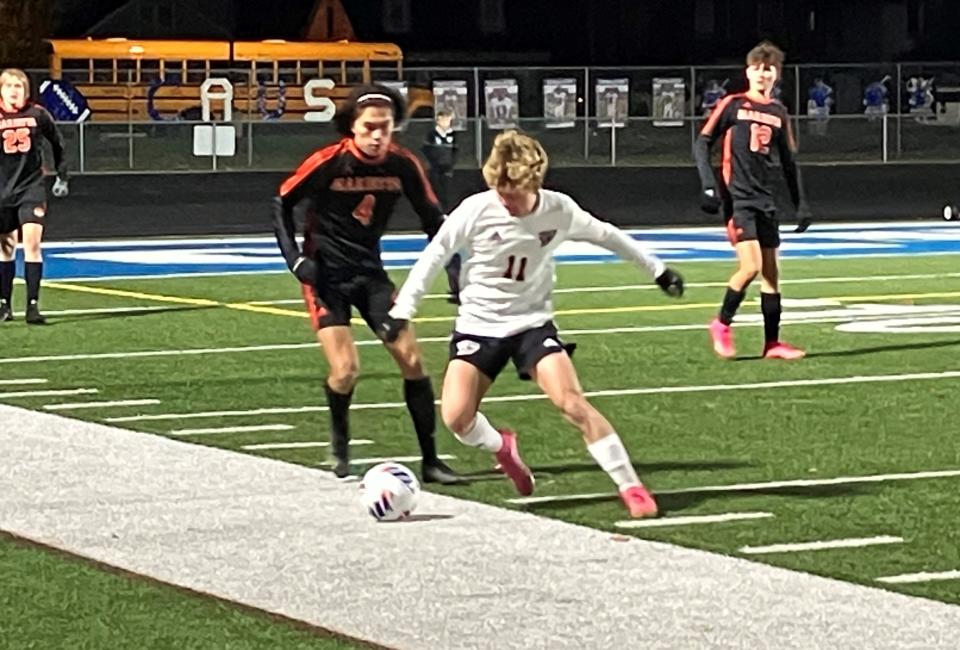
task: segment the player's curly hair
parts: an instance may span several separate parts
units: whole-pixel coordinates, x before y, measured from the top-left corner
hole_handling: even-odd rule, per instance
[[[406,113],[406,104],[401,94],[394,89],[375,84],[373,85],[362,85],[353,89],[346,100],[339,108],[334,117],[334,124],[338,133],[345,136],[351,135],[353,123],[364,107],[372,106],[391,107],[393,114],[395,127],[399,127]]]
[[[778,72],[782,71],[785,55],[781,49],[769,40],[763,40],[753,48],[749,52],[746,57],[746,62],[747,66],[751,66],[760,63],[776,68]]]
[[[482,169],[484,179],[489,187],[496,189],[504,188],[536,191],[541,188],[548,168],[548,157],[542,145],[534,138],[519,131],[510,129],[502,132],[495,138],[491,152]]]
[[[25,94],[28,99],[30,95],[30,81],[28,76],[22,69],[16,68],[7,68],[0,71],[0,82],[5,77],[13,77],[23,82],[25,89]]]

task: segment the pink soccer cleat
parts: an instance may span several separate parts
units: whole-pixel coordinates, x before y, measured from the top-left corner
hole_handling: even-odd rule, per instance
[[[764,344],[763,357],[766,359],[774,359],[795,360],[802,359],[806,353],[804,350],[800,349],[783,342],[777,341]]]
[[[512,480],[519,494],[526,497],[533,493],[535,480],[533,475],[520,457],[515,432],[505,429],[499,431],[502,438],[502,449],[496,453],[496,458],[500,466],[500,470]]]
[[[626,488],[620,491],[620,496],[628,510],[632,518],[641,518],[654,517],[658,515],[658,507],[654,498],[644,486],[640,485],[635,485]]]
[[[718,319],[714,319],[710,324],[709,329],[715,353],[722,358],[727,359],[733,358],[736,354],[736,350],[734,346],[731,326],[723,323]]]

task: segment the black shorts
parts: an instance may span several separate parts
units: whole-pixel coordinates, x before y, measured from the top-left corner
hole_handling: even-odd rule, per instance
[[[575,345],[566,345],[561,342],[555,324],[551,321],[539,327],[523,331],[505,338],[486,337],[454,332],[450,342],[449,353],[450,360],[458,359],[467,362],[476,367],[491,380],[495,380],[508,361],[512,360],[520,378],[526,380],[531,379],[530,374],[540,360],[551,354],[563,352],[572,353]]]
[[[779,223],[774,210],[764,210],[749,206],[733,206],[732,213],[728,213],[726,224],[728,239],[734,245],[743,241],[757,240],[761,247],[775,249],[780,247]]]
[[[47,208],[46,194],[44,188],[38,185],[26,191],[17,203],[0,207],[0,233],[5,234],[16,230],[25,223],[36,223],[44,226]]]
[[[349,326],[351,321],[352,307],[356,307],[357,311],[375,334],[386,319],[393,304],[396,291],[394,285],[384,271],[380,274],[362,274],[342,282],[334,282],[318,287],[302,285],[303,294],[313,327],[317,330],[331,326]]]

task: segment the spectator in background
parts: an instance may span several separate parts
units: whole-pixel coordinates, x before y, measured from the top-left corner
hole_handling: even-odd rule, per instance
[[[715,78],[708,81],[703,93],[703,97],[701,105],[702,111],[704,116],[709,116],[713,109],[727,93],[726,86],[729,80],[725,80],[721,85]]]
[[[826,135],[827,124],[832,106],[834,102],[833,96],[833,89],[820,78],[818,76],[808,91],[808,99],[807,106],[808,116],[814,119],[810,125],[810,131],[818,135]]]
[[[452,208],[450,197],[450,182],[453,176],[456,161],[457,149],[454,132],[452,126],[454,115],[453,111],[441,107],[436,113],[435,127],[426,137],[421,149],[429,164],[429,180],[445,213],[449,213]],[[460,256],[455,256],[447,267],[448,281],[451,290],[448,302],[459,305],[458,293],[460,266]]]
[[[885,114],[889,111],[888,89],[886,84],[891,80],[890,75],[886,75],[880,80],[870,84],[865,88],[863,101],[864,109],[864,113],[871,121]]]

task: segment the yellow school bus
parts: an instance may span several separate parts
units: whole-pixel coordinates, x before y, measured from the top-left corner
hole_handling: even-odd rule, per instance
[[[155,119],[158,114],[169,117],[200,107],[200,87],[204,80],[217,77],[230,79],[234,91],[233,109],[235,118],[260,120],[266,111],[276,112],[281,94],[285,105],[279,119],[301,121],[309,109],[304,101],[303,86],[310,79],[323,78],[332,79],[336,85],[333,89],[316,93],[339,104],[356,84],[402,80],[403,60],[401,48],[391,43],[333,42],[298,42],[279,40],[251,41],[194,41],[109,38],[105,39],[51,39],[50,72],[53,79],[67,79],[87,98],[93,121],[131,121]],[[434,107],[432,93],[429,89],[409,87],[407,114]]]

